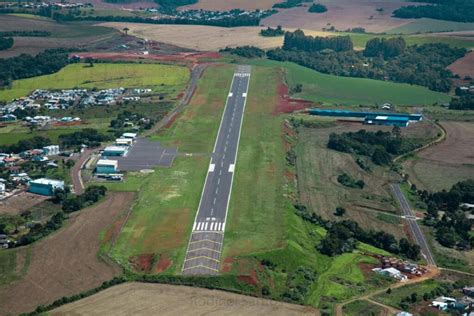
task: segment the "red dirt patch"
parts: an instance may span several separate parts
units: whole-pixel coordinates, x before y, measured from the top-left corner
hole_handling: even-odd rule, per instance
[[[376,265],[365,263],[359,263],[358,266],[361,271],[366,279],[367,279],[373,276],[373,272],[372,270],[375,266]]]
[[[127,60],[146,59],[162,61],[179,62],[190,62],[194,64],[203,62],[200,59],[206,59],[210,58],[215,59],[219,59],[221,55],[217,52],[182,52],[174,54],[162,55],[154,54],[144,55],[140,53],[136,53],[130,52],[131,53],[103,52],[93,52],[91,53],[82,53],[70,54],[81,57],[81,59],[90,58],[105,60]]]
[[[298,110],[302,110],[312,106],[314,104],[309,101],[297,99],[293,99],[289,97],[289,90],[287,85],[283,83],[280,83],[277,88],[277,92],[279,96],[278,104],[276,108],[273,113],[274,114],[287,113],[291,113]]]
[[[175,113],[164,127],[167,129],[171,128],[173,124],[174,124],[178,117],[178,113]]]
[[[172,259],[171,261],[167,255],[168,254],[162,254],[158,263],[156,266],[156,272],[159,273],[163,272],[169,268],[172,264]]]
[[[250,275],[240,275],[237,277],[239,281],[244,282],[250,285],[257,286],[258,284],[258,279],[256,270],[253,270]]]
[[[234,260],[233,258],[226,258],[223,262],[222,271],[223,273],[227,273],[231,271]]]
[[[467,76],[474,77],[474,52],[470,52],[462,58],[459,59],[447,67],[449,70],[463,78]]]
[[[130,257],[129,261],[134,269],[134,270],[142,272],[150,272],[151,270],[154,258],[154,254],[141,254],[141,255]]]

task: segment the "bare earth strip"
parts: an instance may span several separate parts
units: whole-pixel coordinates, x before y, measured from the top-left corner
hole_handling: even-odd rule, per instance
[[[449,68],[453,73],[457,74],[462,78],[466,77],[467,76],[474,77],[474,53],[472,50],[471,52],[467,54],[467,55],[460,59],[459,59],[452,64],[448,66],[448,70]]]
[[[246,27],[228,28],[208,26],[188,25],[158,25],[134,23],[109,22],[100,24],[101,26],[112,27],[120,31],[125,27],[129,28],[129,34],[141,38],[145,38],[160,42],[174,45],[185,48],[203,51],[215,51],[229,46],[231,47],[247,45],[256,46],[265,49],[278,47],[283,44],[283,37],[263,37],[259,35],[261,27]],[[317,31],[309,31],[305,30],[305,34],[316,36],[326,36],[329,34]]]
[[[136,283],[127,283],[110,288],[92,296],[70,304],[65,305],[50,312],[50,315],[150,315],[174,315],[178,316],[185,315],[319,315],[313,308],[256,298],[214,290],[203,289],[191,287],[158,284]]]
[[[33,252],[31,262],[27,273],[21,280],[0,288],[0,315],[17,314],[34,310],[39,304],[47,304],[64,296],[69,296],[98,286],[105,281],[121,274],[121,269],[117,266],[105,262],[96,256],[99,249],[99,233],[116,219],[116,217],[126,211],[133,201],[134,193],[110,193],[102,203],[72,215],[66,226],[58,232],[33,245]]]

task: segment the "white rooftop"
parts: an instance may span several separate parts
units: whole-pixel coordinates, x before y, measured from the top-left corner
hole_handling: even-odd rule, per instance
[[[117,146],[109,146],[105,148],[104,151],[116,151],[125,152],[127,149],[125,147]]]
[[[39,179],[38,179],[30,181],[30,183],[41,184],[48,185],[52,185],[53,187],[64,186],[64,181],[58,180],[49,179],[45,178],[41,178]]]
[[[99,165],[106,166],[114,166],[114,167],[118,166],[118,161],[114,160],[112,160],[100,159],[97,163],[98,167]]]
[[[381,120],[387,120],[388,118],[388,116],[376,116],[376,118],[374,119]]]

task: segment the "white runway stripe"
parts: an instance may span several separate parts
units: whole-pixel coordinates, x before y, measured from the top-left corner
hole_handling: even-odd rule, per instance
[[[212,231],[214,227],[214,224],[216,223],[212,222],[210,226],[210,230]]]
[[[203,230],[205,230],[206,231],[208,227],[208,222],[206,222]]]

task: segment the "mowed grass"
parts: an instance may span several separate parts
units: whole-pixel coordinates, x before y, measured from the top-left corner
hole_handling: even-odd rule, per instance
[[[130,267],[129,261],[131,257],[143,254],[165,255],[172,260],[172,266],[166,273],[179,273],[184,259],[187,243],[198,206],[209,162],[209,155],[198,155],[190,157],[177,157],[171,169],[157,168],[151,175],[135,174],[129,175],[124,183],[111,184],[107,186],[112,190],[125,191],[129,190],[138,191],[138,197],[130,216],[110,254],[115,259],[125,267]],[[155,139],[170,143],[175,139],[184,148],[210,152],[214,142],[224,105],[225,98],[232,78],[233,66],[208,67],[199,83],[197,90],[191,102],[173,127],[161,135],[155,136]],[[198,144],[194,143],[199,138]]]
[[[80,63],[68,65],[58,72],[53,74],[18,80],[14,81],[10,89],[0,90],[0,101],[8,101],[12,99],[26,96],[35,89],[55,89],[84,88],[91,89],[93,88],[102,89],[122,87],[127,88],[152,88],[154,92],[176,93],[183,89],[189,77],[189,71],[187,68],[173,65],[149,64],[95,64],[91,68],[87,64]]]
[[[285,214],[289,204],[283,196],[284,188],[285,153],[282,138],[283,118],[271,114],[278,100],[276,90],[278,79],[277,73],[274,69],[261,67],[253,67],[248,97],[241,134],[236,171],[226,227],[226,231],[224,247],[224,256],[230,256],[241,255],[281,247],[285,238]]]
[[[448,102],[451,98],[446,94],[432,91],[427,88],[419,86],[374,80],[370,79],[343,77],[325,74],[313,70],[290,62],[281,62],[266,60],[261,60],[253,62],[258,65],[283,68],[286,72],[286,81],[291,88],[297,84],[302,84],[303,88],[302,92],[294,96],[296,97],[326,104],[349,105],[368,105],[381,104],[387,102],[398,105],[430,105],[434,103]]]

